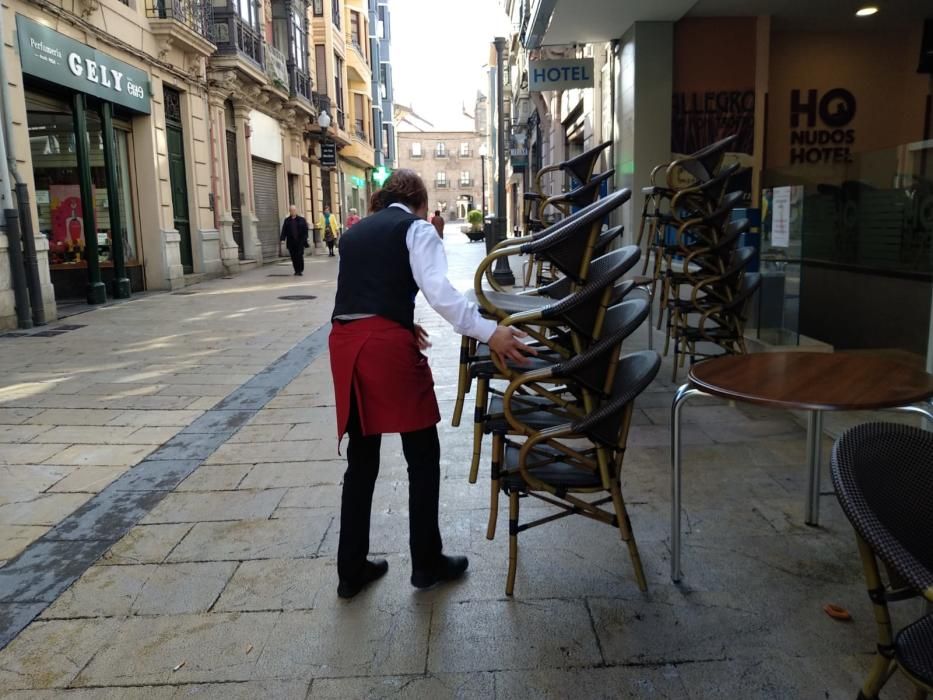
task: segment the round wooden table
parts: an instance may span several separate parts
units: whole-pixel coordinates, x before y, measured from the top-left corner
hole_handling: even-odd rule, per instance
[[[891,409],[921,414],[933,422],[933,376],[883,356],[859,354],[803,352],[778,352],[721,357],[698,363],[689,370],[688,381],[677,390],[672,407],[672,578],[676,582],[681,579],[681,408],[692,396],[711,396],[768,407],[808,411],[807,445],[809,486],[807,496],[807,525],[818,525],[822,423],[822,411]]]

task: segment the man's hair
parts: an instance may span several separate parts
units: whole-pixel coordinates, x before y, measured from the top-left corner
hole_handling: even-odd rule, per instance
[[[411,169],[401,169],[392,173],[385,183],[383,188],[373,193],[370,202],[370,212],[377,212],[395,203],[400,203],[416,210],[427,204],[428,196],[427,191],[422,179]]]
[[[436,216],[440,216],[440,210],[435,210],[435,212],[434,212]]]

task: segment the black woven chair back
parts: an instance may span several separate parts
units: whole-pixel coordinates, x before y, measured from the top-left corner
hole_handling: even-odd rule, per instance
[[[631,191],[623,188],[607,196],[582,209],[560,225],[555,225],[551,233],[536,240],[523,244],[520,249],[521,254],[535,254],[548,261],[562,273],[581,285],[587,277],[590,259],[604,218],[630,198]]]
[[[605,398],[606,392],[606,379],[612,365],[617,362],[622,343],[648,318],[649,302],[645,297],[622,302],[610,308],[607,312],[601,339],[585,351],[554,366],[552,374],[572,381],[586,389]]]
[[[718,172],[728,148],[736,140],[737,136],[732,135],[699,150],[689,156],[680,163],[680,167],[696,179],[697,183],[704,183],[714,178]]]
[[[566,297],[547,307],[541,313],[543,318],[549,320],[558,320],[576,332],[590,339],[598,339],[604,330],[599,324],[601,308],[612,300],[612,289],[618,280],[637,263],[640,256],[640,248],[633,245],[621,248],[606,254],[592,261],[586,284]]]
[[[602,185],[614,175],[615,170],[612,169],[600,174],[589,182],[571,191],[552,199],[552,203],[577,208],[581,208],[591,204],[598,199]],[[529,218],[529,223],[534,225],[532,235],[534,239],[540,238],[544,232],[543,223],[533,218]]]
[[[831,472],[837,496],[845,513],[857,532],[889,567],[907,580],[919,591],[933,584],[933,433],[910,426],[886,423],[868,423],[848,430],[834,445]]]
[[[631,402],[650,385],[659,370],[661,361],[660,357],[656,352],[650,350],[633,353],[622,358],[618,364],[610,398],[597,409],[573,424],[572,428],[575,433],[585,435],[594,442],[609,447],[620,447],[624,436],[626,410]]]
[[[742,169],[739,163],[734,163],[721,169],[715,177],[693,188],[681,191],[676,197],[677,209],[691,211],[711,211],[717,209],[728,192],[730,182]]]
[[[570,174],[581,183],[587,183],[591,178],[597,162],[602,152],[612,144],[612,141],[606,141],[573,158],[568,160],[561,164],[561,169]]]

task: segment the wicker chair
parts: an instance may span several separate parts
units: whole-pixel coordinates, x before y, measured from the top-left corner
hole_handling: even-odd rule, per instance
[[[509,567],[505,593],[512,596],[516,576],[518,552],[517,540],[519,532],[574,514],[578,514],[618,528],[621,538],[627,545],[639,588],[644,591],[648,587],[620,487],[621,470],[635,398],[654,380],[660,365],[660,358],[653,350],[628,355],[619,362],[610,399],[584,417],[561,425],[538,431],[521,423],[520,413],[515,415],[513,428],[529,436],[523,443],[506,441],[499,478],[501,487],[509,497]],[[522,524],[518,521],[520,498],[524,495],[531,496],[557,507],[561,512]],[[612,512],[599,507],[612,502]],[[585,498],[600,495],[594,501]],[[504,400],[511,402],[513,393]]]
[[[899,669],[916,687],[915,698],[925,698],[933,689],[933,613],[929,613],[894,634],[888,604],[920,596],[933,603],[933,433],[898,424],[872,423],[858,426],[844,433],[833,447],[831,473],[838,500],[854,529],[878,631],[878,652],[871,670],[858,695],[859,700],[874,700],[893,673]]]

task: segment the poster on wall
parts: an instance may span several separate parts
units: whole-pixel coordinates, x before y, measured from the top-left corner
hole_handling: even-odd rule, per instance
[[[732,91],[682,92],[673,94],[671,150],[676,154],[691,154],[719,140],[735,134],[737,138],[730,151],[751,155],[754,150],[754,130],[755,90],[749,89]]]
[[[791,186],[777,187],[773,189],[771,203],[772,210],[771,229],[771,244],[775,247],[788,248],[790,241]]]

